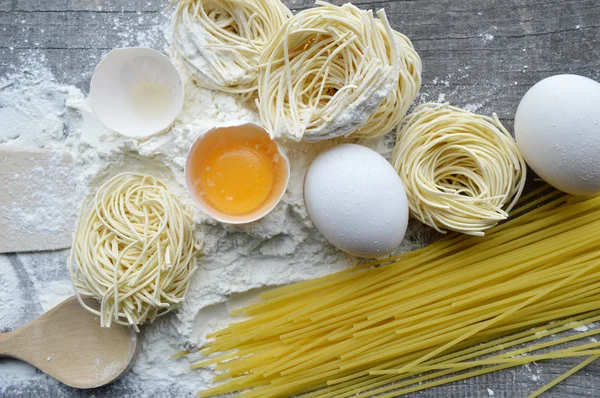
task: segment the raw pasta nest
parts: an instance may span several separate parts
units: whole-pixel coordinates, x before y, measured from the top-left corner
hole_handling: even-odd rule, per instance
[[[420,57],[415,50],[409,38],[397,31],[394,36],[396,41],[400,47],[400,70],[398,83],[361,128],[352,134],[353,137],[372,138],[379,137],[391,131],[399,125],[418,94],[421,84],[421,78],[422,66]]]
[[[109,327],[113,321],[119,324],[131,325],[137,330],[139,325],[169,312],[183,301],[191,279],[196,269],[197,245],[194,237],[192,220],[163,182],[151,176],[126,173],[115,176],[100,188],[93,199],[84,204],[79,220],[69,261],[69,268],[76,293],[81,304],[89,311],[99,316],[103,327]],[[100,311],[86,305],[80,296],[92,296],[100,301]]]
[[[446,104],[423,104],[415,109],[398,129],[396,146],[392,158],[393,165],[399,174],[406,188],[411,214],[440,232],[451,230],[473,235],[483,235],[484,231],[508,217],[508,213],[518,199],[524,187],[526,175],[526,165],[513,139],[494,113],[493,118],[475,114]]]
[[[258,65],[264,46],[292,14],[287,7],[278,0],[179,0],[174,15],[174,34],[173,39],[174,53],[180,56],[184,65],[200,86],[215,90],[241,95],[244,100],[251,98],[257,88]]]
[[[392,30],[382,9],[377,14],[379,19],[374,17],[372,11],[363,11],[348,3],[340,7],[321,2],[317,2],[318,7],[301,11],[289,20],[264,48],[258,80],[258,108],[263,122],[273,137],[286,135],[295,140],[320,140],[353,134],[371,137],[387,133],[399,122],[414,99],[420,86],[421,61],[406,37]]]

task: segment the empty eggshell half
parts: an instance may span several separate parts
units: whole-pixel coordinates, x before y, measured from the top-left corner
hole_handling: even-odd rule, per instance
[[[400,178],[388,161],[376,152],[363,146],[352,144],[342,144],[327,150],[318,155],[309,168],[305,179],[304,194],[307,209],[311,219],[317,228],[329,242],[338,248],[354,256],[373,258],[383,257],[393,252],[403,240],[407,227],[409,211],[407,198],[404,186]]]
[[[106,127],[128,137],[141,139],[158,133],[169,127],[182,109],[184,92],[181,76],[169,59],[158,51],[148,48],[119,48],[111,51],[98,65],[92,78],[90,90],[90,104],[95,114]]]

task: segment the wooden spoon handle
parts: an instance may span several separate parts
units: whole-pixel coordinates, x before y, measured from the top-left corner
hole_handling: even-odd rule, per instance
[[[0,357],[2,357],[13,356],[10,343],[11,341],[10,336],[11,338],[11,333],[0,333]]]

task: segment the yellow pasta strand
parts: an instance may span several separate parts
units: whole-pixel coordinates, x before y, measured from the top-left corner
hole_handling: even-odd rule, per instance
[[[592,362],[600,358],[600,354],[595,354],[583,361],[579,364],[555,379],[543,387],[528,396],[527,398],[533,398],[537,397],[548,390],[556,385],[568,377],[586,366]]]
[[[598,329],[541,342],[539,340],[600,319],[600,232],[597,227],[600,216],[600,197],[574,198],[542,187],[524,197],[527,203],[519,202],[511,213],[516,217],[488,231],[485,237],[451,235],[425,248],[367,264],[329,276],[280,288],[262,295],[262,301],[237,311],[250,317],[215,333],[203,352],[216,356],[192,366],[215,365],[223,372],[215,379],[223,384],[198,394],[205,397],[237,391],[244,397],[273,397],[305,394],[309,397],[395,396],[539,360],[600,354],[600,343],[591,343],[564,348],[578,340],[598,334]]]

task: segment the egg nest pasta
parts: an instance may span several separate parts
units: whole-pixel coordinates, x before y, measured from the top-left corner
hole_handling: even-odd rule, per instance
[[[151,176],[138,174],[126,173],[115,176],[98,190],[93,199],[85,202],[79,218],[69,262],[69,268],[76,293],[83,307],[100,317],[101,326],[109,328],[112,322],[132,326],[139,332],[138,326],[168,313],[184,300],[191,279],[196,269],[196,260],[198,249],[194,236],[192,220],[163,182]],[[92,296],[100,301],[100,310],[91,307],[82,300],[80,296]]]
[[[423,104],[407,117],[397,133],[397,142],[391,159],[406,188],[411,215],[440,232],[450,230],[473,235],[483,235],[486,230],[508,217],[508,213],[518,199],[524,187],[526,176],[526,165],[513,139],[494,114],[492,118],[476,114],[445,104]]]
[[[317,1],[317,7],[301,11],[286,22],[265,48],[262,56],[258,79],[258,107],[262,121],[273,137],[285,135],[295,140],[319,140],[351,135],[366,137],[374,137],[388,132],[399,122],[414,99],[420,87],[421,62],[408,38],[392,30],[382,9],[378,13],[376,19],[371,11],[363,11],[348,3],[340,7]]]
[[[292,14],[289,9],[278,0],[176,0],[177,8],[174,14],[174,25],[173,40],[174,54],[179,57],[190,74],[200,86],[241,96],[245,100],[250,99],[257,90],[258,65],[264,46]]]

